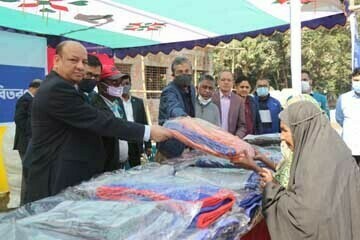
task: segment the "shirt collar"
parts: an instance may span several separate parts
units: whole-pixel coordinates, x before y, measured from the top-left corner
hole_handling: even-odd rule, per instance
[[[131,97],[130,94],[128,100],[124,100],[126,99],[122,98],[123,103],[130,103],[131,101]]]
[[[220,90],[219,89],[220,97],[221,98],[226,98],[230,99],[231,97],[232,92],[230,91],[231,92],[227,95],[224,95],[222,91]]]

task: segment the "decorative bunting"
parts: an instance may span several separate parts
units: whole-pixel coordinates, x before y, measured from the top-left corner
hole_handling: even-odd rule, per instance
[[[68,3],[71,4],[78,6],[87,6],[88,5],[88,1],[75,1],[73,2]]]
[[[56,10],[61,11],[68,11],[68,8],[66,6],[62,6],[57,4],[52,3],[54,2],[58,2],[60,0],[44,0],[40,1],[41,0],[31,3],[23,3],[18,6],[18,7],[25,8],[30,8],[37,7],[41,5],[44,7],[46,5],[50,5],[50,7]],[[43,11],[40,10],[40,12],[45,12],[42,8]]]
[[[150,23],[145,23],[139,22],[137,23],[129,23],[124,29],[124,30],[133,31],[157,31],[161,29],[166,26],[166,23],[156,23],[158,22]]]

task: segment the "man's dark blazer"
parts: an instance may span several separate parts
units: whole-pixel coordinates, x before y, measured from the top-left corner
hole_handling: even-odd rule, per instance
[[[31,108],[33,97],[29,94],[31,93],[26,92],[22,97],[20,97],[16,104],[15,114],[14,119],[16,125],[16,129],[13,149],[19,151],[20,155],[24,155],[26,151],[29,141],[31,137]]]
[[[120,168],[121,166],[119,156],[119,139],[118,137],[114,137],[102,136],[102,146],[106,155],[104,159],[104,171],[112,171]],[[93,94],[90,101],[91,101],[90,104],[96,108],[103,111],[113,115],[113,113],[99,94]]]
[[[77,91],[74,85],[60,77],[56,72],[52,71],[47,77],[38,91],[33,101],[32,110],[32,144],[31,163],[29,171],[28,184],[28,190],[26,196],[26,202],[37,200],[48,196],[55,195],[68,186],[72,186],[89,179],[95,175],[102,173],[104,166],[103,156],[105,155],[104,150],[98,147],[102,142],[99,136],[118,137],[124,140],[142,141],[145,129],[143,125],[127,122],[116,118],[111,114],[95,108],[85,101],[82,94]]]
[[[145,142],[145,147],[146,149],[150,148],[151,150],[151,143],[150,141],[146,142],[140,141],[142,142],[134,142],[130,141],[128,142],[129,148],[129,162],[131,167],[135,166],[140,165],[140,161],[141,155],[144,151],[143,143],[144,144]],[[133,96],[132,95],[130,100],[132,106],[134,122],[143,124],[147,125],[148,123],[145,110],[144,104],[142,99]]]

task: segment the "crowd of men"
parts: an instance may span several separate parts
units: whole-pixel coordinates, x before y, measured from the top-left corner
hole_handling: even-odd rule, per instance
[[[185,57],[176,57],[171,66],[172,80],[162,91],[160,99],[158,125],[149,126],[147,119],[143,100],[131,95],[132,80],[130,75],[121,73],[114,65],[102,65],[96,56],[87,54],[86,50],[80,43],[72,41],[64,41],[57,46],[54,67],[44,81],[36,80],[30,83],[28,92],[17,102],[15,117],[16,131],[14,149],[18,150],[23,163],[22,204],[56,194],[68,186],[72,186],[104,172],[140,165],[141,154],[152,155],[151,139],[157,143],[157,160],[179,156],[188,149],[183,143],[171,138],[171,133],[165,128],[161,127],[166,120],[182,116],[197,117],[219,126],[224,130],[241,138],[249,134],[263,134],[280,132],[279,114],[282,109],[280,102],[270,95],[270,81],[266,78],[258,79],[252,95],[252,84],[245,75],[234,79],[232,72],[224,70],[220,72],[216,78],[211,75],[202,75],[195,87],[191,62]],[[344,140],[351,149],[355,158],[359,161],[360,155],[360,141],[356,141],[360,133],[360,69],[356,69],[353,74],[351,91],[340,96],[336,109],[336,119],[343,128]],[[316,100],[323,111],[329,116],[326,96],[312,90],[312,80],[309,72],[302,71],[302,92],[311,96]]]

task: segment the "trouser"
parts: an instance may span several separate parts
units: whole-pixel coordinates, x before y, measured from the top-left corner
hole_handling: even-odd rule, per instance
[[[21,192],[20,205],[26,204],[25,203],[25,196],[27,188],[27,185],[28,171],[29,173],[28,168],[23,167],[22,170],[22,175]]]
[[[355,159],[358,165],[360,166],[360,155],[353,155],[353,156]]]
[[[4,211],[7,211],[8,210],[7,205],[9,203],[10,197],[10,193],[8,192],[4,193],[0,193],[0,213]]]
[[[26,185],[27,171],[28,170],[23,167],[22,168],[22,179],[21,184],[20,201],[20,205],[23,205],[24,204],[24,200],[26,189]],[[20,152],[19,150],[19,153],[22,163],[24,162],[25,154],[25,152]]]

